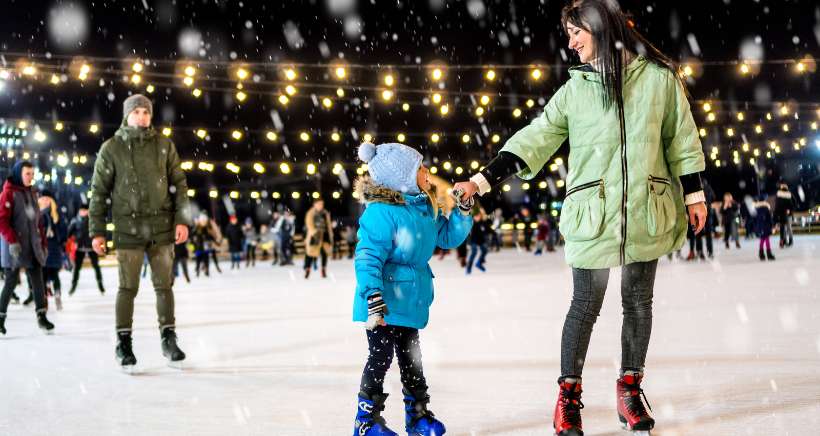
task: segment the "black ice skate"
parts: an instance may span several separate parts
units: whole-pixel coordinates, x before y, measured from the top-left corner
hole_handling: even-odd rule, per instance
[[[45,334],[49,335],[53,334],[54,326],[46,317],[45,313],[41,313],[37,315],[39,328],[43,330]]]
[[[116,354],[117,360],[123,371],[130,374],[135,372],[137,360],[133,352],[132,345],[132,335],[130,331],[117,332],[118,340],[116,348]]]
[[[161,343],[163,355],[168,359],[168,366],[173,368],[182,369],[183,367],[183,362],[186,357],[185,353],[177,346],[177,337],[173,327],[168,327],[162,330],[162,338]]]

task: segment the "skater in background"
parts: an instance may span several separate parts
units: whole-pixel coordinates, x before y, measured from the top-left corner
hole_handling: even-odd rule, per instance
[[[427,168],[422,165],[422,154],[404,144],[384,144],[377,146],[365,142],[360,146],[358,154],[361,160],[367,163],[370,178],[359,179],[356,184],[357,197],[367,205],[360,219],[355,259],[356,287],[353,310],[353,321],[366,322],[369,353],[360,384],[354,430],[354,434],[361,436],[381,436],[398,434],[388,428],[382,414],[387,394],[383,390],[383,383],[395,353],[400,369],[405,408],[405,430],[412,435],[442,435],[447,430],[427,407],[430,400],[422,366],[419,333],[428,323],[429,308],[433,299],[432,273],[428,263],[436,246],[451,248],[461,244],[467,237],[472,223],[468,206],[463,210],[453,210],[448,219],[438,208],[435,195],[426,194],[431,190]],[[415,233],[402,230],[416,229]]]
[[[206,214],[200,214],[193,229],[192,240],[194,246],[195,266],[195,273],[198,278],[201,272],[207,277],[209,276],[210,264],[210,255],[212,247],[216,244],[217,237],[209,219]]]
[[[488,240],[493,232],[491,227],[491,223],[487,218],[483,209],[477,208],[473,217],[473,225],[468,239],[470,248],[470,253],[466,268],[466,274],[471,274],[473,265],[481,272],[486,272],[485,263],[488,250],[487,245]]]
[[[215,219],[206,217],[208,229],[208,232],[211,238],[206,254],[213,263],[214,267],[218,273],[222,273],[219,263],[218,254],[220,248],[223,244],[223,236],[219,226]]]
[[[529,209],[522,206],[519,218],[519,223],[523,224],[524,247],[527,252],[531,251],[532,243],[532,239],[534,231],[532,225],[534,221]]]
[[[724,229],[724,241],[726,249],[730,249],[730,238],[734,238],[735,242],[736,248],[740,249],[739,236],[739,232],[738,228],[739,224],[739,216],[740,208],[738,203],[733,199],[733,195],[729,192],[724,193],[723,201],[721,205],[721,217]],[[747,231],[747,239],[750,232]]]
[[[295,232],[295,217],[291,211],[287,208],[283,213],[279,220],[274,227],[275,233],[279,235],[280,263],[281,266],[293,265],[292,257],[293,251],[293,239]]]
[[[78,214],[70,223],[68,229],[68,234],[74,238],[76,246],[71,288],[69,291],[69,296],[73,295],[77,288],[80,274],[86,255],[90,261],[94,271],[99,291],[101,295],[105,293],[102,275],[99,263],[99,256],[92,250],[92,241],[89,232],[88,204],[82,204],[78,210]]]
[[[0,242],[0,264],[4,271],[5,280],[0,298],[0,334],[6,335],[5,321],[11,296],[18,283],[21,269],[25,269],[34,299],[38,325],[45,333],[51,334],[55,326],[46,318],[47,305],[43,275],[43,269],[46,263],[46,240],[41,215],[38,211],[37,192],[33,186],[34,168],[29,161],[18,161],[13,166],[0,194],[0,234],[3,238]]]
[[[555,251],[550,238],[551,227],[546,215],[541,214],[538,219],[536,231],[536,246],[535,255],[541,255],[544,250],[550,252]]]
[[[581,413],[582,374],[592,330],[603,303],[610,268],[620,266],[623,319],[620,371],[616,383],[616,402],[619,419],[629,430],[651,431],[655,423],[641,397],[645,362],[651,333],[653,288],[658,258],[677,249],[684,243],[688,217],[696,232],[704,230],[707,214],[700,174],[705,168],[705,159],[684,86],[675,64],[638,33],[616,3],[604,0],[575,0],[563,9],[561,23],[569,38],[569,49],[578,54],[583,65],[570,68],[570,79],[552,96],[541,115],[511,137],[493,160],[467,182],[456,183],[454,190],[462,189],[465,201],[475,193],[484,194],[515,173],[526,180],[534,178],[566,139],[570,138],[566,196],[561,213],[561,232],[565,238],[565,257],[572,270],[574,292],[561,339],[561,373],[553,423],[557,435],[583,435]],[[641,147],[628,146],[640,141]]]
[[[67,239],[67,230],[64,222],[61,218],[58,211],[57,205],[52,195],[49,191],[44,191],[38,200],[38,202],[47,243],[47,252],[46,261],[43,270],[43,276],[47,291],[51,283],[51,293],[55,300],[55,306],[58,311],[62,309],[62,305],[61,282],[59,277],[59,273],[63,265],[65,243]]]
[[[105,141],[98,152],[91,184],[90,227],[93,250],[102,256],[106,250],[106,219],[111,214],[115,228],[113,234],[117,255],[120,282],[115,306],[117,343],[115,352],[119,363],[125,370],[130,370],[137,363],[132,348],[132,331],[134,304],[140,281],[140,267],[146,253],[151,265],[151,277],[157,301],[156,306],[163,356],[173,363],[185,360],[185,354],[178,348],[175,324],[174,295],[172,291],[174,243],[184,243],[188,237],[189,211],[186,180],[176,148],[171,140],[159,134],[151,125],[153,109],[150,99],[137,93],[124,100],[123,107],[123,123],[114,136]]]
[[[245,221],[245,222],[242,228],[244,235],[244,239],[246,259],[246,268],[253,266],[255,266],[256,258],[256,253],[259,240],[258,234],[252,220],[249,216]]]
[[[333,235],[332,253],[331,258],[333,260],[337,260],[342,258],[341,247],[344,240],[342,236],[342,232],[343,226],[341,219],[338,219],[333,221],[332,229]]]
[[[794,203],[792,195],[786,183],[781,183],[776,194],[775,209],[774,217],[779,227],[780,236],[779,243],[780,248],[789,247],[793,244],[793,237],[791,221],[794,208]]]
[[[280,263],[280,257],[281,253],[280,240],[281,240],[280,233],[281,226],[277,227],[277,225],[283,214],[277,211],[278,212],[274,212],[270,225],[269,232],[269,238],[271,243],[272,263],[275,266]]]
[[[502,246],[502,231],[501,227],[503,223],[503,212],[500,208],[496,208],[493,212],[492,222],[491,226],[492,232],[490,235],[491,239],[489,248],[494,251],[499,252]]]
[[[224,235],[228,243],[228,247],[231,263],[230,268],[231,270],[240,268],[243,249],[243,245],[245,241],[245,234],[242,228],[238,224],[238,218],[234,215],[229,216],[229,222],[224,231]]]
[[[768,260],[773,261],[775,258],[771,250],[770,237],[773,233],[774,221],[770,206],[765,194],[761,194],[759,201],[755,203],[755,231],[760,238],[759,249],[759,259],[762,261]],[[766,250],[764,255],[764,245]]]
[[[317,258],[321,256],[321,276],[325,279],[328,256],[332,250],[333,238],[330,213],[324,209],[324,201],[321,198],[314,200],[313,205],[306,214],[305,218],[306,238],[304,267],[305,273],[305,279],[309,278],[310,270]]]
[[[261,224],[259,229],[258,238],[258,248],[261,249],[260,260],[263,261],[268,261],[269,251],[270,248],[275,246],[272,242],[272,233],[267,224]],[[273,256],[276,258],[277,256]]]
[[[348,250],[348,259],[353,259],[357,242],[357,234],[356,230],[353,225],[345,226],[345,239],[347,244]]]
[[[188,270],[189,250],[188,252],[187,242],[174,244],[174,255],[173,272],[174,278],[179,277],[180,269],[187,283],[190,283],[190,279]]]

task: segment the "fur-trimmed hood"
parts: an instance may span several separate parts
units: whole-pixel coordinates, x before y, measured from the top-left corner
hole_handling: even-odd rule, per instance
[[[403,195],[399,192],[374,183],[370,177],[359,177],[354,184],[354,191],[358,197],[358,201],[363,204],[367,204],[375,202],[400,205],[406,203]]]

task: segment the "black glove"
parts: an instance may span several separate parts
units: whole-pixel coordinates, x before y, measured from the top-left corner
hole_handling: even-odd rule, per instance
[[[368,316],[366,324],[366,328],[369,330],[375,329],[380,322],[389,312],[380,292],[377,291],[367,298],[368,304]]]

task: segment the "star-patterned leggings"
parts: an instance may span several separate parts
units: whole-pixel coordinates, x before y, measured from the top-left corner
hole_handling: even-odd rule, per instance
[[[427,388],[426,382],[423,372],[420,347],[419,333],[417,329],[405,327],[389,326],[379,326],[372,330],[366,330],[369,347],[369,355],[362,376],[360,390],[367,395],[382,394],[384,379],[393,359],[394,349],[398,360],[403,387],[410,392],[426,392]]]

